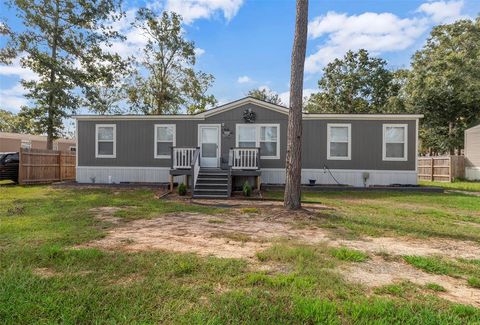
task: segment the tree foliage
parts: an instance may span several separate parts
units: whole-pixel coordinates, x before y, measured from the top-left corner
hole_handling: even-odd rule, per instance
[[[424,47],[415,54],[412,61],[412,68],[405,88],[408,108],[413,112],[423,113],[425,117],[422,121],[423,128],[422,135],[423,145],[432,151],[440,153],[453,151],[463,147],[463,135],[465,128],[480,119],[480,16],[475,20],[461,20],[452,24],[436,26],[432,31]]]
[[[4,39],[3,44],[5,45],[4,46],[0,48],[0,63],[5,64],[10,64],[12,59],[16,57],[16,51],[14,46],[12,43],[12,37],[11,39],[12,32],[8,25],[4,22],[0,20],[0,39]]]
[[[280,96],[276,93],[266,88],[258,88],[256,89],[252,89],[247,93],[247,97],[248,96],[277,105],[284,105],[281,100]]]
[[[205,94],[215,79],[212,75],[193,69],[196,61],[194,43],[185,39],[181,27],[181,17],[175,13],[163,12],[159,18],[152,10],[144,8],[138,11],[136,25],[144,34],[148,40],[143,52],[144,56],[136,61],[138,68],[133,77],[133,83],[129,90],[129,99],[135,110],[145,114],[172,114],[177,113],[184,108],[189,114],[203,111],[209,106],[213,106],[216,102],[215,96]]]
[[[320,89],[319,93],[313,94],[307,102],[306,109],[309,112],[328,113],[378,113],[391,112],[402,108],[401,103],[396,101],[396,95],[398,94],[401,75],[397,75],[387,69],[385,59],[371,57],[367,50],[362,49],[357,52],[348,51],[342,59],[336,59],[325,67],[321,78],[318,83]]]
[[[0,109],[0,132],[22,133],[27,134],[38,134],[36,131],[31,119],[22,114],[15,114],[6,110]]]
[[[58,137],[63,127],[63,120],[82,106],[97,108],[102,99],[99,95],[99,86],[107,87],[115,81],[115,72],[124,68],[124,63],[117,54],[112,54],[103,49],[109,46],[109,40],[120,38],[119,34],[108,28],[107,21],[117,18],[120,7],[116,0],[12,0],[10,4],[16,7],[18,17],[23,21],[23,28],[18,32],[11,32],[16,51],[23,54],[21,61],[22,66],[33,71],[38,77],[33,80],[23,80],[22,83],[28,92],[26,96],[33,104],[28,113],[36,124],[37,128],[48,135],[47,148],[51,149],[54,138]]]

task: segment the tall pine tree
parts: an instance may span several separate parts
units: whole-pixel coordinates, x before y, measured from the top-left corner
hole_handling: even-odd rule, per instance
[[[9,31],[17,52],[22,54],[20,62],[23,67],[31,70],[39,77],[34,80],[23,80],[22,83],[32,104],[28,112],[40,132],[47,134],[47,149],[53,149],[53,139],[59,136],[63,126],[63,119],[67,117],[81,107],[98,107],[98,101],[102,100],[98,86],[107,87],[115,82],[115,71],[121,71],[125,66],[119,55],[110,53],[106,50],[113,39],[121,39],[120,35],[108,27],[108,21],[120,18],[120,3],[114,0],[13,0],[9,3],[17,9],[17,15],[23,24],[21,31]]]

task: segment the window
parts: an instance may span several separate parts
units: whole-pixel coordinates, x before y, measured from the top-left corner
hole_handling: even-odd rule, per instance
[[[59,142],[54,142],[53,145],[53,150],[58,151],[59,146],[58,143]]]
[[[278,139],[277,134],[278,126],[260,126],[260,150],[261,156],[273,157],[277,157],[277,149]]]
[[[31,140],[21,140],[21,148],[24,149],[31,149]]]
[[[172,124],[168,125],[155,125],[155,153],[154,158],[171,158],[171,147],[174,147],[176,142],[176,129],[175,125]]]
[[[260,157],[263,159],[279,159],[280,153],[279,154],[280,149],[279,136],[280,128],[278,124],[237,124],[236,137],[236,147],[260,147]]]
[[[383,160],[392,161],[407,161],[407,137],[408,125],[404,124],[383,124]]]
[[[116,124],[96,124],[96,158],[116,158]]]
[[[254,125],[240,125],[238,126],[237,135],[238,135],[237,140],[237,147],[257,147],[257,143],[256,138],[257,140],[256,131],[257,127]]]
[[[327,124],[327,159],[332,160],[351,160],[351,124]]]
[[[70,152],[76,152],[76,146],[70,146],[69,149]]]

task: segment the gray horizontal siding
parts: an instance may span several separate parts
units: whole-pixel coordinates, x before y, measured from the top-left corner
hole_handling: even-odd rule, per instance
[[[287,115],[251,104],[245,105],[207,118],[203,121],[191,120],[161,120],[122,120],[98,121],[78,120],[78,166],[142,167],[170,167],[170,159],[154,159],[154,124],[176,124],[176,146],[196,147],[198,143],[198,124],[222,124],[222,129],[229,128],[232,134],[227,137],[222,135],[221,143],[222,161],[226,163],[229,149],[235,146],[236,124],[243,123],[243,113],[246,108],[251,108],[256,114],[256,123],[275,123],[280,124],[280,158],[272,160],[268,159],[261,160],[261,168],[285,168],[285,162],[287,131]],[[339,120],[304,120],[303,141],[302,167],[309,169],[321,169],[325,165],[332,169],[404,170],[415,170],[415,154],[416,121],[405,121],[357,120],[353,121]],[[382,161],[382,128],[385,123],[408,124],[408,161]],[[352,123],[352,159],[348,161],[327,160],[327,123]],[[117,124],[116,158],[95,158],[95,124]]]

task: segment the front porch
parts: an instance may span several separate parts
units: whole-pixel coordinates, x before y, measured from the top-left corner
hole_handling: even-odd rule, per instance
[[[191,189],[192,197],[213,198],[226,197],[230,197],[236,181],[242,178],[255,178],[255,183],[250,185],[260,191],[261,181],[260,156],[260,148],[231,148],[228,152],[228,157],[218,157],[219,165],[211,167],[202,166],[203,153],[200,147],[172,147],[171,152],[170,186],[170,190],[173,191],[173,182],[175,176],[185,176],[185,184]],[[222,165],[219,161],[224,160],[228,161],[227,165]]]

